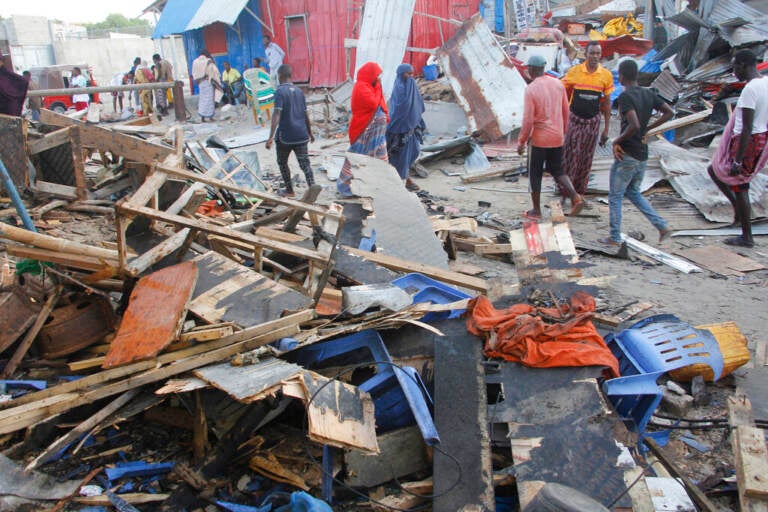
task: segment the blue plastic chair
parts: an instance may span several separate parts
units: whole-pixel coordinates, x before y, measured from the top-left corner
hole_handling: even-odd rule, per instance
[[[377,431],[385,432],[413,424],[415,420],[419,427],[426,444],[431,445],[439,443],[439,437],[433,422],[429,407],[433,402],[417,371],[410,367],[399,368],[392,365],[392,360],[379,334],[374,330],[365,330],[345,337],[310,345],[302,348],[291,354],[291,358],[295,363],[311,369],[317,367],[321,362],[346,355],[354,354],[353,363],[363,363],[376,360],[376,374],[358,386],[362,390],[370,394],[374,402]],[[364,353],[367,348],[368,356]]]
[[[411,294],[413,298],[412,303],[417,303],[428,302],[434,304],[447,304],[469,298],[472,296],[434,279],[430,278],[419,273],[411,273],[393,280],[391,283],[396,286]],[[466,310],[464,309],[451,310],[451,311],[427,313],[421,320],[428,322],[443,319],[460,317]]]
[[[696,329],[672,315],[664,314],[649,317],[640,321],[616,335],[607,335],[605,341],[619,362],[620,377],[604,381],[602,388],[622,418],[630,422],[639,434],[639,445],[645,435],[652,438],[662,445],[666,444],[668,431],[648,433],[646,429],[648,422],[661,401],[663,393],[657,384],[658,378],[668,371],[699,363],[709,365],[717,381],[723,373],[723,358],[716,340],[709,331]]]

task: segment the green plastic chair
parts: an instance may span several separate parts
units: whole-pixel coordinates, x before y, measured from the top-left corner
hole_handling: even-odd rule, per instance
[[[269,74],[259,68],[251,68],[243,71],[243,79],[247,96],[253,110],[254,120],[257,124],[264,125],[263,115],[266,115],[266,120],[271,120],[271,110],[274,105],[274,89],[271,82]]]

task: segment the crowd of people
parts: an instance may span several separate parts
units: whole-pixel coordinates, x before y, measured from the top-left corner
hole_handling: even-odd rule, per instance
[[[520,156],[529,148],[529,173],[532,208],[521,215],[531,220],[542,219],[540,200],[542,177],[545,170],[554,177],[560,196],[570,199],[572,216],[583,210],[595,146],[607,144],[612,107],[619,111],[620,133],[612,142],[614,161],[610,171],[609,198],[609,235],[599,241],[607,246],[621,245],[622,200],[627,197],[659,232],[660,242],[672,233],[671,228],[640,192],[649,154],[645,133],[663,124],[674,115],[671,107],[654,92],[638,85],[638,64],[629,58],[619,64],[619,81],[624,89],[612,106],[610,100],[614,87],[612,74],[600,64],[602,48],[597,40],[587,44],[585,62],[571,66],[561,80],[546,73],[546,59],[535,54],[527,61],[529,83],[525,91],[523,120],[517,143]],[[426,127],[423,117],[425,109],[410,63],[398,66],[390,99],[385,98],[381,82],[382,68],[373,61],[359,67],[351,98],[351,118],[348,129],[349,151],[392,163],[407,190],[420,189],[408,176],[410,168],[418,156]],[[749,183],[768,162],[768,78],[758,74],[756,55],[749,50],[739,50],[733,57],[734,75],[745,84],[708,171],[711,178],[734,208],[734,224],[741,227],[742,235],[725,240],[727,244],[752,247]],[[315,183],[308,155],[308,143],[315,141],[303,91],[292,82],[292,66],[282,63],[286,53],[266,35],[264,41],[266,59],[254,58],[252,64],[260,80],[274,87],[274,108],[267,148],[274,146],[284,186],[282,193],[290,197],[295,194],[287,159],[294,152],[308,184]],[[224,61],[222,74],[210,53],[203,48],[192,64],[192,78],[199,91],[198,114],[203,122],[213,120],[216,105],[224,99],[232,104],[245,103],[243,74]],[[19,77],[0,60],[0,113],[20,115],[27,90],[38,90],[28,71]],[[137,56],[130,71],[114,75],[111,84],[173,82],[173,66],[155,53],[152,67]],[[154,111],[166,114],[170,99],[166,89],[135,91],[135,101],[145,115]],[[337,182],[338,193],[351,196],[352,168],[347,159]],[[78,67],[74,67],[69,86],[75,90],[89,85]],[[88,107],[89,94],[73,92],[72,100],[77,111]],[[33,120],[39,119],[40,98],[28,98]],[[113,108],[123,110],[123,92],[113,92]]]

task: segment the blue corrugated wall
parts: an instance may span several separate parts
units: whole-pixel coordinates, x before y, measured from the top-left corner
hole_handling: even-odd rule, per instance
[[[242,73],[244,68],[249,68],[254,57],[265,57],[263,42],[263,33],[261,24],[244,9],[238,18],[234,28],[228,26],[226,31],[228,55],[214,55],[214,60],[221,71],[223,61],[229,61],[232,66]],[[191,77],[191,64],[199,55],[200,50],[204,47],[203,28],[189,31],[182,34],[185,51],[189,65],[189,73]],[[259,11],[258,0],[249,0],[247,7],[261,18]],[[195,85],[193,93],[197,95],[197,89]],[[238,33],[235,29],[240,29]]]

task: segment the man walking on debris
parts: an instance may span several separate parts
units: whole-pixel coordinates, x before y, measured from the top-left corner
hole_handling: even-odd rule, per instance
[[[604,127],[600,137],[600,144],[604,145],[607,140],[611,113],[610,96],[614,89],[612,73],[600,65],[601,47],[598,41],[590,41],[586,48],[586,62],[570,68],[563,80],[570,101],[570,115],[564,143],[563,158],[565,172],[571,180],[577,193],[582,195],[586,193],[594,153],[598,138],[601,111],[604,119]],[[565,197],[568,191],[560,189],[560,194]]]
[[[529,176],[533,208],[522,215],[530,220],[540,220],[542,216],[540,201],[541,185],[545,163],[548,171],[571,199],[572,206],[571,215],[579,213],[584,205],[584,199],[575,191],[571,181],[561,167],[564,136],[568,121],[569,109],[565,87],[560,81],[544,73],[546,60],[538,55],[532,55],[528,61],[528,72],[533,81],[525,89],[523,121],[518,141],[518,154],[522,156],[527,142],[531,142]]]
[[[768,159],[768,77],[761,77],[756,67],[757,60],[755,54],[749,50],[741,50],[735,54],[733,61],[733,70],[738,80],[748,82],[743,89],[708,170],[710,177],[734,207],[734,225],[740,225],[742,230],[741,236],[727,238],[724,243],[735,246],[754,247],[754,242],[751,229],[751,209],[749,195],[750,182],[765,165]]]
[[[314,179],[308,155],[308,142],[314,142],[309,116],[307,111],[305,97],[302,91],[292,83],[291,78],[292,71],[289,65],[281,65],[278,69],[278,77],[280,84],[274,95],[274,109],[269,138],[266,143],[266,148],[270,149],[276,134],[276,151],[277,161],[285,187],[285,196],[291,197],[295,196],[288,160],[291,152],[294,152],[309,186],[314,185]]]
[[[644,140],[647,130],[659,126],[672,117],[674,111],[652,90],[639,87],[637,82],[638,66],[634,60],[628,59],[621,62],[619,66],[619,80],[624,89],[616,101],[621,119],[621,133],[613,142],[613,152],[615,159],[610,172],[609,199],[610,223],[610,236],[599,240],[602,244],[619,246],[622,242],[621,227],[623,197],[627,196],[658,230],[660,243],[671,234],[671,230],[643,195],[640,188],[645,174],[648,152],[648,147]],[[648,123],[654,110],[659,111],[663,114],[649,126]]]

